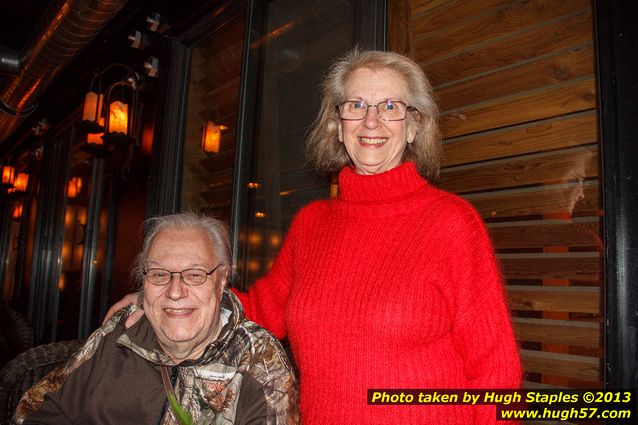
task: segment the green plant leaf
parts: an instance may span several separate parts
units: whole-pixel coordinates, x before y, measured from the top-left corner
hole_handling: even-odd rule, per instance
[[[194,423],[191,414],[182,407],[177,400],[174,395],[168,393],[169,402],[173,411],[175,414],[176,418],[180,425],[193,425]]]

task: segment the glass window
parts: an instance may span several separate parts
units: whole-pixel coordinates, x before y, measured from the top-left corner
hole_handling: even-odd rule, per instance
[[[305,136],[319,109],[321,80],[331,62],[346,52],[353,45],[353,2],[338,0],[328,0],[324,2],[277,0],[268,3],[265,13],[264,36],[251,41],[250,55],[260,57],[257,87],[256,119],[253,140],[245,140],[247,170],[240,190],[248,191],[247,202],[240,207],[241,218],[238,231],[237,270],[241,279],[238,286],[245,287],[268,271],[278,251],[292,218],[300,208],[313,200],[329,196],[329,181],[316,175],[305,166],[304,151]]]
[[[235,163],[235,155],[242,63],[244,48],[246,14],[244,8],[235,16],[219,25],[215,25],[215,31],[201,43],[191,49],[191,65],[184,146],[181,203],[181,210],[190,210],[204,212],[230,223]]]

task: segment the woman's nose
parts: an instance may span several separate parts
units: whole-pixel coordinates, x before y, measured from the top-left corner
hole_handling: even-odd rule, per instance
[[[369,106],[366,112],[366,114],[364,118],[364,125],[368,128],[377,128],[379,125],[381,120],[378,113],[378,110],[376,106]]]

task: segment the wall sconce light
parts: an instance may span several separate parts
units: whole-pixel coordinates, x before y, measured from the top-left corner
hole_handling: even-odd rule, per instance
[[[26,192],[29,176],[27,173],[18,173],[17,177],[15,178],[14,185],[14,191],[22,192]]]
[[[14,206],[12,214],[12,218],[17,221],[19,221],[22,216],[23,211],[23,207],[22,202],[17,202]]]
[[[137,127],[136,116],[138,104],[138,96],[139,76],[134,70],[125,64],[115,63],[108,66],[102,71],[96,70],[90,86],[90,90],[85,97],[82,121],[77,125],[79,129],[84,131],[93,136],[87,137],[87,151],[94,153],[101,153],[104,149],[96,146],[107,145],[126,145],[137,140]],[[102,92],[103,81],[110,70],[120,70],[121,78],[110,84],[106,90]]]
[[[78,196],[81,192],[82,186],[82,178],[80,177],[73,177],[69,180],[67,190],[67,197],[70,198],[74,198]]]
[[[203,129],[202,140],[202,149],[207,153],[219,153],[221,138],[221,132],[228,129],[228,127],[221,125],[216,125],[211,121],[207,121]]]
[[[9,189],[14,186],[15,174],[15,168],[7,164],[2,166],[2,170],[1,181],[2,188]]]

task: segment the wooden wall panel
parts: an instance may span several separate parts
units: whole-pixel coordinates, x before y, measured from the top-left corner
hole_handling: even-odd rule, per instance
[[[414,44],[415,51],[428,58],[437,58],[454,54],[458,52],[472,49],[478,44],[485,44],[520,31],[525,31],[542,26],[544,24],[578,12],[589,5],[589,0],[531,0],[524,2],[511,2],[500,9],[461,20],[453,13],[446,14],[447,20],[443,19],[441,24],[448,23],[445,28],[420,27],[416,29]]]
[[[601,335],[600,332],[601,325],[597,323],[585,322],[571,320],[563,320],[541,319],[517,317],[512,320],[518,340],[544,343],[563,344],[586,347],[599,347]]]
[[[567,220],[531,220],[511,222],[489,223],[488,228],[495,245],[501,249],[510,249],[554,247],[563,247],[567,245],[571,247],[597,247],[601,245],[599,219],[598,217],[584,217]]]
[[[390,0],[389,48],[411,55],[422,67],[432,82],[441,113],[440,119],[445,155],[440,184],[443,189],[459,194],[472,203],[486,221],[506,280],[506,287],[518,339],[525,349],[521,351],[528,384],[540,387],[602,386],[600,370],[602,343],[600,335],[602,276],[601,204],[599,195],[600,161],[597,122],[595,53],[593,47],[592,5],[590,0]],[[398,22],[408,22],[407,29]]]
[[[506,289],[510,304],[511,310],[532,311],[571,312],[589,313],[596,314],[600,312],[600,291],[595,287],[581,287],[571,286],[567,287],[520,285],[508,285]]]
[[[448,166],[518,155],[587,144],[597,141],[596,114],[592,111],[587,111],[579,114],[572,114],[568,116],[539,121],[530,124],[513,126],[493,131],[487,131],[444,141],[445,154],[443,163]]]
[[[531,216],[560,213],[564,214],[581,213],[596,214],[600,207],[598,183],[594,181],[589,182],[562,184],[534,188],[507,190],[467,195],[463,196],[474,205],[484,218],[488,219],[493,218]]]
[[[459,193],[493,189],[559,182],[598,176],[598,150],[596,145],[586,147],[521,156],[515,160],[505,159],[455,167],[447,167],[442,174],[442,187],[447,190]]]
[[[498,256],[504,276],[508,279],[568,279],[598,282],[601,276],[600,259],[597,252],[568,252],[566,253],[528,253],[502,254]]]
[[[442,87],[437,92],[437,98],[441,111],[445,113],[465,105],[484,102],[514,93],[528,91],[563,82],[591,76],[594,68],[592,46],[588,45],[570,50],[558,56],[544,57],[504,69],[496,73],[485,74],[475,78],[467,79]]]
[[[459,109],[452,113],[442,114],[440,127],[445,138],[449,138],[476,132],[548,118],[591,109],[595,106],[596,98],[595,81],[592,77],[558,86],[553,86],[549,89],[541,91],[529,92]]]
[[[426,73],[432,82],[436,86],[482,75],[488,73],[501,71],[505,68],[519,63],[592,43],[592,28],[591,13],[583,12],[532,30],[526,33],[515,33],[498,43],[486,46],[479,45],[472,49],[450,57],[434,58],[424,56],[415,48],[415,60],[422,64]]]
[[[410,0],[410,5],[412,14],[411,27],[412,31],[419,34],[423,34],[427,32],[440,32],[456,22],[461,23],[465,22],[471,19],[490,14],[493,10],[501,8],[512,3],[511,0],[485,0],[481,2],[461,0],[441,0],[437,1],[425,0]]]
[[[600,360],[596,358],[584,356],[528,350],[521,350],[521,360],[526,371],[543,374],[564,376],[581,380],[595,382],[601,380],[600,371]]]

